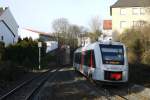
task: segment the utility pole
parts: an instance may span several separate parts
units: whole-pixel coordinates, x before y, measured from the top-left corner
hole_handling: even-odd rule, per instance
[[[41,52],[42,42],[38,42],[39,52],[39,67],[38,67],[40,71],[41,67]]]

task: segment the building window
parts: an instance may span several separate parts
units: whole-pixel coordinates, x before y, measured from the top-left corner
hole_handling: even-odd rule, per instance
[[[121,8],[120,11],[120,15],[126,15],[126,9],[125,8]]]
[[[138,24],[140,24],[139,21],[133,21],[133,27],[141,26]]]
[[[140,8],[133,8],[132,10],[132,14],[135,15],[139,15],[140,13]]]
[[[140,8],[140,14],[143,15],[145,14],[145,9],[144,8]]]
[[[13,45],[15,42],[13,38],[13,40]]]
[[[4,39],[4,37],[2,35],[1,38],[2,42]]]
[[[141,20],[137,21],[133,21],[133,27],[139,27],[144,26],[146,22]]]
[[[127,26],[127,21],[120,21],[120,28],[126,28]]]

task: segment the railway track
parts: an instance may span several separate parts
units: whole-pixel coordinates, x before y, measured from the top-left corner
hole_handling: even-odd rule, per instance
[[[128,83],[130,84],[124,86],[122,85],[123,86],[118,85],[118,86],[109,85],[103,86],[100,84],[99,84],[91,79],[90,79],[86,76],[77,71],[80,75],[82,75],[88,82],[89,80],[90,85],[88,86],[92,88],[98,93],[101,95],[102,94],[105,99],[103,100],[150,100],[150,98],[149,89],[147,89],[138,85],[132,83]]]
[[[94,84],[96,87],[97,88],[102,91],[104,92],[102,93],[106,96],[107,100],[150,100],[150,98],[139,93],[137,93],[141,91],[142,90],[138,91],[140,90],[136,90],[140,88],[134,84],[130,84],[123,86],[118,86],[120,85],[116,86],[99,86],[99,84],[97,84],[97,83],[93,81],[92,84]]]
[[[47,80],[47,79],[52,80],[54,79],[57,73],[57,72],[61,71],[62,68],[64,68],[64,66],[60,66],[62,67],[59,67],[53,70],[50,70],[36,77],[34,77],[34,78],[23,83],[0,98],[0,100],[38,100],[33,97],[36,97],[39,92],[40,89],[41,91],[41,88]],[[132,86],[128,86],[124,88],[117,88],[111,87],[101,86],[94,81],[89,79],[86,76],[85,78],[89,81],[91,81],[87,83],[89,83],[89,87],[93,89],[99,94],[103,96],[104,100],[149,100],[147,99],[138,99],[142,96],[136,94],[135,96],[133,91],[133,93],[131,93],[132,91]]]
[[[110,88],[112,87],[99,86],[100,85],[95,82],[91,83],[95,85],[97,89],[101,91],[102,94],[103,92],[103,96],[104,94],[107,99],[108,100],[129,100],[129,98],[124,95],[124,93],[122,94],[118,93],[122,91],[118,91],[118,89]],[[126,94],[126,93],[125,92],[125,94]]]
[[[124,93],[118,93],[121,92],[117,90],[119,89],[110,88],[109,86],[109,88],[101,86],[100,84],[96,84],[98,83],[94,81],[93,80],[88,78],[88,77],[84,75],[79,72],[79,74],[83,75],[89,82],[93,85],[92,88],[97,91],[101,96],[101,94],[106,97],[104,98],[107,100],[132,100],[130,99],[126,96],[124,94]],[[128,90],[127,93],[125,93],[126,94],[130,92]],[[127,88],[129,88],[128,86]],[[114,90],[111,90],[112,89]]]
[[[0,100],[31,100],[33,95],[36,95],[34,94],[38,92],[38,91],[43,85],[47,80],[48,78],[53,77],[54,74],[60,69],[62,68],[60,67],[57,68],[52,70],[52,69],[42,73],[42,74],[39,75],[29,80],[24,82],[15,88],[11,90],[11,91],[0,97]]]
[[[100,89],[103,88],[106,92],[107,90],[107,94],[108,100],[129,100],[128,96],[124,96],[127,94],[129,93],[124,91],[124,92],[126,93],[122,93],[123,91],[119,91],[118,89],[110,88],[111,87],[107,88],[103,87],[99,87]]]

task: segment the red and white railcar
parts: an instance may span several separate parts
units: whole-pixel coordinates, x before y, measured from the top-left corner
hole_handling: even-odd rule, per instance
[[[125,45],[119,42],[115,42],[107,41],[108,42],[104,41],[106,42],[96,42],[83,47],[77,49],[74,53],[73,67],[78,71],[85,75],[86,76],[92,78],[93,80],[105,82],[109,83],[126,83],[128,80],[128,63],[127,58],[126,49]]]

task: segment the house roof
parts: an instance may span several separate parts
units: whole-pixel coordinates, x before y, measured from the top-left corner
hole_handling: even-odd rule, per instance
[[[150,7],[150,0],[118,0],[116,3],[111,6],[111,8],[125,7]]]
[[[42,36],[47,36],[52,38],[56,37],[51,33],[49,33],[36,30],[28,28],[24,28],[25,30],[33,32],[38,34]]]
[[[24,29],[38,34],[43,35],[50,35],[51,33],[42,32],[40,31],[29,28],[24,28]]]

